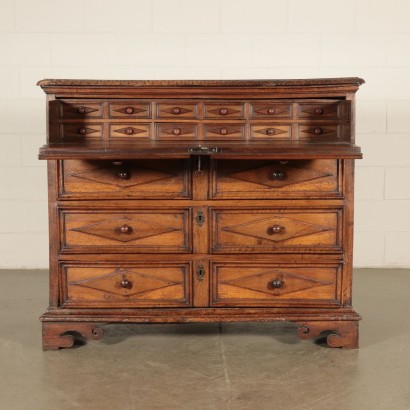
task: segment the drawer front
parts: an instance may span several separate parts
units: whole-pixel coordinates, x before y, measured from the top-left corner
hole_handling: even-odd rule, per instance
[[[158,139],[164,140],[168,139],[172,140],[195,139],[197,138],[197,124],[175,123],[159,123],[154,126],[156,126],[156,135]]]
[[[219,199],[251,199],[294,198],[331,197],[341,196],[340,163],[336,160],[329,160],[301,160],[279,161],[261,161],[255,160],[239,161],[220,160],[212,161],[211,172],[211,197]]]
[[[273,306],[277,307],[284,306],[340,306],[341,294],[341,265],[314,266],[310,265],[305,266],[273,263],[247,263],[213,262],[212,266],[211,291],[211,306],[221,307],[230,306]]]
[[[231,103],[220,103],[216,104],[204,104],[204,118],[224,119],[237,118],[244,118],[244,103],[239,103],[235,104]]]
[[[149,209],[134,211],[104,211],[98,210],[98,204],[90,211],[61,210],[62,231],[61,246],[62,252],[80,252],[84,253],[99,252],[132,253],[188,253],[192,251],[191,223],[190,209],[163,210]]]
[[[234,139],[245,139],[245,124],[233,124],[222,123],[218,124],[205,124],[204,129],[205,139],[211,139],[215,140],[220,139],[227,141]]]
[[[137,138],[143,138],[147,139],[149,136],[150,124],[134,123],[125,123],[121,124],[109,124],[109,138],[124,138],[129,139],[130,137]]]
[[[156,110],[157,108],[156,114],[157,118],[198,118],[198,104],[181,104],[181,102],[176,101],[173,103],[166,103],[168,104],[161,103],[157,104]]]
[[[329,102],[325,103],[321,102],[316,102],[314,103],[300,103],[298,107],[298,117],[301,119],[337,119],[341,117],[341,102]]]
[[[142,262],[143,263],[123,264],[114,263],[101,265],[95,264],[91,265],[83,264],[63,264],[60,269],[62,288],[62,307],[71,307],[75,308],[88,307],[124,308],[129,307],[187,307],[192,305],[191,278],[191,263],[164,263],[158,262],[154,263]]]
[[[102,123],[83,123],[77,122],[79,123],[60,123],[60,134],[62,138],[70,138],[93,139],[102,139]]]
[[[60,195],[62,197],[88,199],[97,198],[101,199],[124,198],[157,198],[170,199],[191,197],[190,174],[190,160],[149,160],[127,161],[110,161],[64,160],[61,164],[62,185]]]
[[[109,114],[110,118],[124,118],[124,119],[128,118],[132,119],[133,118],[151,118],[151,107],[150,103],[146,102],[140,102],[136,103],[135,101],[127,101],[119,103],[109,103]]]
[[[306,209],[302,210],[276,209],[234,209],[211,209],[211,215],[213,230],[211,249],[212,253],[268,253],[299,252],[309,253],[326,252],[341,253],[340,239],[341,219],[342,213],[341,209],[323,210]]]
[[[340,140],[341,133],[340,130],[340,125],[334,124],[316,124],[312,122],[308,125],[298,124],[298,140],[319,141],[324,141],[322,142]]]
[[[102,103],[91,103],[87,101],[67,102],[61,101],[59,106],[60,110],[60,118],[73,119],[94,119],[102,118],[103,114]]]
[[[267,102],[265,103],[251,103],[251,118],[288,119],[292,117],[292,104],[283,104],[271,103]]]
[[[274,124],[251,124],[251,139],[272,139],[276,140],[285,139],[291,139],[291,125],[286,125]]]

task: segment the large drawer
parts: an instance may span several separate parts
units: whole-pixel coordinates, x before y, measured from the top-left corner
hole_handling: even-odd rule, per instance
[[[191,262],[172,263],[164,262],[140,262],[138,263],[108,263],[101,265],[97,263],[81,264],[62,264],[60,271],[62,287],[62,307],[73,307],[77,308],[86,307],[124,308],[129,307],[187,307],[192,305],[191,276]]]
[[[342,195],[340,161],[331,159],[315,160],[264,161],[258,160],[220,160],[212,161],[211,170],[211,197],[221,199],[259,199],[299,197],[303,198],[322,197],[336,197]]]
[[[341,264],[325,265],[292,265],[280,263],[226,262],[212,262],[211,275],[211,306],[273,306],[277,307],[294,305],[301,306],[330,306],[340,305],[341,295]]]
[[[98,204],[95,204],[90,211],[82,210],[61,210],[61,248],[62,252],[70,252],[95,253],[104,252],[127,253],[188,253],[192,251],[191,219],[189,208],[167,210],[149,209],[132,210],[128,211],[120,210],[116,211],[98,210]]]
[[[141,198],[145,199],[154,198],[172,199],[181,198],[190,198],[191,194],[190,173],[190,160],[145,160],[121,161],[64,160],[61,164],[61,184],[60,195],[68,198],[85,199],[96,198],[101,199],[124,198]]]
[[[342,209],[305,209],[273,208],[267,209],[213,208],[210,210],[212,225],[211,252],[216,253],[270,253],[299,252],[308,253],[333,252],[338,253],[342,252],[341,245]]]

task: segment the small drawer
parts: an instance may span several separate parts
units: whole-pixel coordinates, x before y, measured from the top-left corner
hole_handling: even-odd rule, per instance
[[[103,114],[102,103],[91,103],[87,101],[82,101],[72,102],[60,101],[60,118],[71,119],[93,119],[102,118]]]
[[[150,103],[146,102],[140,102],[136,103],[135,101],[127,101],[129,102],[113,103],[109,103],[109,114],[110,118],[151,118],[151,107]]]
[[[205,104],[204,109],[204,118],[216,118],[220,119],[231,118],[244,118],[244,104],[234,104],[228,103],[224,104],[223,103],[219,104]]]
[[[317,141],[334,141],[340,139],[340,126],[336,124],[317,124],[311,123],[307,125],[299,124],[298,127],[298,135],[296,139],[304,140]]]
[[[61,138],[76,138],[95,139],[95,138],[102,139],[102,123],[61,123],[60,128]]]
[[[233,124],[221,123],[219,124],[204,124],[204,134],[206,139],[214,139],[212,140],[219,139],[227,140],[236,139],[245,139],[245,124]]]
[[[155,123],[156,130],[156,134],[157,138],[162,139],[167,139],[178,140],[188,138],[192,138],[197,139],[197,124],[173,123]]]
[[[281,139],[291,139],[291,125],[285,125],[275,124],[269,123],[271,124],[251,124],[251,139],[272,139],[276,140]]]
[[[134,123],[127,124],[109,124],[109,138],[127,138],[131,137],[136,138],[149,138],[150,134],[150,124]]]
[[[60,189],[60,198],[87,199],[120,199],[133,198],[154,199],[159,198],[164,199],[191,198],[190,169],[189,160],[153,160],[123,161],[65,160],[61,164],[61,171],[62,179]]]
[[[340,306],[341,294],[341,275],[342,269],[341,264],[329,265],[293,265],[277,263],[231,262],[213,262],[211,270],[211,306],[273,306],[277,307],[284,306]]]
[[[298,107],[298,115],[300,119],[308,119],[312,118],[317,119],[336,119],[340,118],[339,112],[341,104],[340,102],[330,102],[326,103],[320,102],[315,103],[300,103]]]
[[[342,195],[342,188],[340,178],[339,161],[331,159],[319,160],[264,160],[216,160],[211,162],[211,197],[217,199],[259,199],[294,198],[337,197]]]
[[[95,208],[91,211],[81,211],[61,210],[62,230],[61,248],[63,252],[81,252],[91,253],[95,252],[130,253],[191,253],[190,209],[174,209],[169,211],[152,209],[143,209],[136,211],[107,211],[97,210],[98,204],[94,204]]]
[[[282,119],[288,119],[292,117],[292,104],[283,104],[271,103],[251,103],[251,118],[261,118]]]
[[[157,104],[156,111],[156,118],[187,118],[191,119],[198,118],[198,104],[180,104],[180,102],[173,103],[169,103],[165,104],[161,103]]]
[[[211,209],[212,230],[213,234],[211,249],[213,253],[275,253],[293,252],[316,253],[320,252],[335,253],[341,253],[340,232],[342,209],[333,209],[329,210],[319,209],[290,210],[286,208],[278,209],[255,209],[250,210],[242,209]]]
[[[191,279],[191,262],[172,263],[168,262],[151,262],[113,263],[75,264],[64,263],[60,267],[62,298],[62,307],[100,307],[104,308],[151,307],[186,307],[192,305]]]

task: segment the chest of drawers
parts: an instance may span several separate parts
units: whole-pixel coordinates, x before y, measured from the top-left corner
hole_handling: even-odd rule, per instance
[[[307,80],[201,81],[139,81],[43,80],[38,83],[47,94],[48,127],[46,144],[40,150],[39,158],[48,161],[50,244],[50,298],[48,310],[42,315],[43,349],[71,347],[79,333],[85,338],[100,339],[103,335],[103,325],[111,323],[169,323],[243,321],[291,321],[298,325],[298,337],[308,340],[328,331],[327,342],[332,347],[357,348],[359,315],[352,308],[352,265],[354,160],[361,158],[361,151],[354,143],[354,96],[363,80],[356,78]]]

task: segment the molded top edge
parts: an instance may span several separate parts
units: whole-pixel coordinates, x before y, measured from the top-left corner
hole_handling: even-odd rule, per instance
[[[86,79],[82,80],[76,79],[47,79],[41,80],[36,84],[42,88],[51,87],[166,87],[260,87],[274,87],[327,86],[350,85],[359,86],[365,82],[362,78],[356,77],[343,77],[339,78],[296,79],[277,79],[245,80],[96,80]]]

